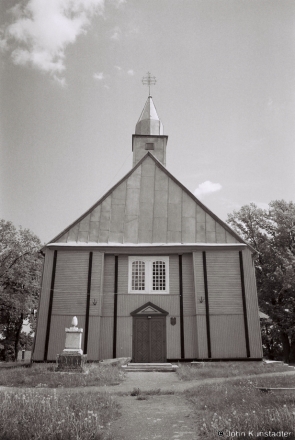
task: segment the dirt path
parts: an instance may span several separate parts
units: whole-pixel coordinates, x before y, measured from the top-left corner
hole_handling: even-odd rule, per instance
[[[170,440],[174,439],[193,440],[198,439],[196,423],[192,409],[184,397],[180,395],[156,395],[152,396],[146,396],[148,400],[139,400],[135,397],[127,396],[123,397],[119,396],[115,398],[121,406],[121,417],[112,424],[111,428],[115,440],[150,440],[155,439]]]

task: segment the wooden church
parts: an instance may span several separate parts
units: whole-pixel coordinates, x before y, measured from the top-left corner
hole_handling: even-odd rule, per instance
[[[262,350],[253,257],[254,250],[229,227],[205,206],[166,169],[166,153],[168,136],[163,134],[163,126],[159,118],[151,96],[149,95],[132,137],[133,168],[91,208],[44,247],[45,260],[33,357],[33,361],[53,361],[64,348],[65,328],[70,326],[73,315],[77,316],[79,327],[83,328],[82,348],[89,361],[120,357],[131,357],[133,362],[153,362],[232,359],[257,360],[262,358]]]

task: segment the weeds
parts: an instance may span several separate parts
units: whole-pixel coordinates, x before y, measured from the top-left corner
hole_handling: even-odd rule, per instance
[[[179,364],[179,367],[176,372],[181,380],[186,380],[184,381],[199,379],[229,377],[247,375],[253,375],[265,373],[291,371],[290,367],[279,364],[268,364],[256,361],[258,362],[205,362],[201,363],[196,366],[184,364]]]
[[[258,386],[281,387],[287,386],[290,387],[294,386],[294,379],[289,376],[281,376],[268,378],[264,380],[260,378],[248,380],[238,380],[234,382],[214,385],[201,386],[187,391],[186,395],[195,408],[197,414],[200,431],[204,438],[208,439],[217,438],[217,432],[222,431],[225,437],[231,437],[230,433],[239,432],[245,439],[256,438],[258,432],[290,432],[295,436],[295,392],[277,393],[263,393],[254,387]],[[289,434],[288,439],[295,439]]]
[[[0,393],[0,424],[1,440],[87,440],[110,439],[110,424],[113,419],[118,416],[118,407],[115,401],[108,394],[80,393],[71,393],[58,395],[54,392],[46,395],[33,390],[28,390],[19,393],[11,392]]]
[[[11,369],[0,369],[0,385],[23,387],[46,387],[50,388],[65,387],[82,387],[89,386],[114,385],[120,383],[124,378],[124,373],[120,367],[118,366],[95,364],[87,364],[86,373],[69,373],[55,372],[55,364],[33,364],[31,368],[18,367]]]

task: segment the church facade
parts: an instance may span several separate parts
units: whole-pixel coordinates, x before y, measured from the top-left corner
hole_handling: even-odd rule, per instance
[[[262,351],[256,287],[253,259],[254,250],[229,227],[205,206],[166,169],[166,150],[168,137],[163,134],[163,128],[152,99],[149,95],[132,137],[133,168],[91,208],[44,247],[45,259],[33,357],[33,361],[53,361],[64,348],[65,328],[69,326],[74,315],[78,318],[79,327],[83,328],[82,348],[89,361],[120,357],[131,357],[133,362],[164,362],[168,361],[237,359],[244,360],[262,359]]]

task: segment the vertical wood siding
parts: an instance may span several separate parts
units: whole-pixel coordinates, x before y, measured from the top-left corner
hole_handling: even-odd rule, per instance
[[[113,323],[114,325],[113,317],[101,317],[100,335],[99,344],[99,356],[100,360],[104,359],[108,359],[112,358],[113,354]]]
[[[231,358],[240,357],[244,358],[248,355],[246,353],[245,334],[243,316],[230,314],[231,315],[210,315],[210,323],[211,345],[212,358]]]
[[[46,250],[45,257],[43,272],[42,284],[41,293],[38,311],[37,320],[38,318],[35,345],[33,357],[33,360],[44,360],[44,348],[45,344],[47,323],[49,302],[53,260],[54,251],[47,248]]]
[[[263,357],[262,348],[261,335],[258,304],[257,292],[255,274],[254,265],[252,261],[252,257],[250,252],[247,248],[243,252],[243,260],[245,280],[245,291],[247,311],[249,333],[250,353],[251,357],[258,358]]]
[[[225,228],[199,206],[197,201],[167,174],[159,168],[151,157],[147,157],[119,186],[115,188],[111,194],[89,213],[77,224],[72,227],[59,238],[58,242],[134,243],[218,243],[237,242],[236,238],[229,233]]]
[[[59,251],[57,261],[52,311],[52,315],[63,315],[67,314],[76,315],[80,315],[85,314],[86,309],[88,273],[89,257],[89,252],[74,251]]]
[[[49,342],[48,357],[48,361],[52,361],[56,359],[57,354],[61,354],[65,346],[65,337],[66,339],[65,328],[70,328],[73,315],[52,315],[51,322],[51,328]],[[77,315],[78,321],[78,327],[85,329],[85,315],[81,316],[82,315]],[[82,348],[84,344],[84,331],[82,337]]]

